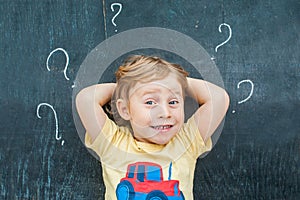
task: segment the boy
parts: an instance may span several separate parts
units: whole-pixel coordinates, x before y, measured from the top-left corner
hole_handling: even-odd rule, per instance
[[[188,73],[178,65],[170,63],[158,57],[142,56],[131,56],[116,72],[117,83],[98,84],[86,88],[79,92],[76,98],[76,105],[79,115],[86,130],[86,145],[98,154],[101,159],[104,181],[106,188],[105,199],[183,199],[192,200],[194,171],[197,159],[201,154],[211,149],[211,136],[222,120],[225,115],[229,105],[229,98],[225,90],[211,83],[201,80],[187,77]],[[187,94],[194,98],[200,106],[188,120],[184,123],[184,98]],[[114,121],[108,118],[102,107],[109,102],[111,103]]]

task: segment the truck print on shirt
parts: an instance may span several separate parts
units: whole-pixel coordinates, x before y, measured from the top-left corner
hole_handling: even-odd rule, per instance
[[[116,190],[116,195],[118,200],[184,200],[183,193],[179,189],[179,180],[170,180],[172,171],[172,162],[170,163],[169,172],[169,176],[168,180],[163,181],[163,174],[161,166],[155,163],[149,162],[138,162],[129,164],[127,168],[126,177],[122,178],[119,183]]]

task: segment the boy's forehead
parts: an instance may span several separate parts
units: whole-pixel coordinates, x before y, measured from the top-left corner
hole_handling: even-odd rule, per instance
[[[132,88],[130,93],[132,94],[135,93],[139,95],[143,95],[150,94],[159,93],[168,91],[169,92],[174,93],[174,95],[182,95],[182,88],[178,81],[167,82],[157,81],[152,81],[154,82],[146,83],[138,83]]]

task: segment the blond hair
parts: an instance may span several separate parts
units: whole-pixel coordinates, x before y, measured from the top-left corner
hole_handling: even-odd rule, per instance
[[[158,57],[152,56],[139,55],[135,55],[127,58],[123,64],[119,67],[115,74],[117,84],[112,97],[111,105],[111,109],[114,120],[119,126],[126,126],[131,129],[130,123],[122,118],[119,114],[116,107],[116,102],[118,99],[122,99],[129,103],[129,93],[130,89],[134,87],[138,83],[146,83],[151,82],[156,80],[160,80],[164,78],[171,73],[175,74],[178,80],[182,87],[184,95],[187,87],[187,79],[188,73],[180,65],[168,62]]]

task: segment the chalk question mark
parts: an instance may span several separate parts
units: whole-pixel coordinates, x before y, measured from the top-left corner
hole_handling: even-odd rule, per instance
[[[253,94],[254,88],[254,84],[251,80],[248,79],[240,81],[237,85],[238,90],[239,89],[241,84],[243,83],[247,83],[251,84],[251,89],[249,95],[244,99],[240,101],[238,101],[238,104],[240,104],[244,103],[250,99]],[[235,113],[235,110],[233,110],[232,113]]]
[[[218,48],[224,45],[225,44],[231,39],[232,35],[232,31],[230,25],[226,24],[227,23],[224,23],[220,24],[218,29],[221,34],[222,32],[221,27],[224,26],[226,26],[229,30],[229,35],[227,39],[223,42],[215,47],[215,52],[217,52]]]
[[[67,51],[62,48],[57,48],[52,51],[51,52],[47,58],[46,63],[47,70],[50,71],[49,62],[49,60],[53,53],[58,52],[56,51],[61,51],[65,54],[66,58],[66,62],[64,70],[64,75],[66,80],[70,80],[69,79],[66,74],[67,69],[69,64],[69,57]]]
[[[52,105],[51,105],[47,103],[40,103],[37,107],[36,113],[37,117],[41,119],[41,117],[39,113],[39,110],[41,106],[46,106],[51,108],[54,114],[56,127],[55,132],[55,136],[56,140],[61,140],[62,137],[58,135],[58,120],[56,112]],[[61,144],[62,146],[64,145],[64,141],[63,139]]]
[[[250,99],[253,94],[254,86],[253,82],[251,80],[247,79],[248,80],[243,80],[238,83],[237,88],[239,89],[240,88],[240,84],[245,83],[250,83],[251,85],[251,90],[248,96],[249,97],[247,97],[243,100],[242,100],[237,103],[239,104],[243,103]]]
[[[116,11],[114,10],[114,6],[118,6],[119,8],[118,12],[115,14],[111,21],[112,21],[112,24],[116,27],[117,26],[115,22],[115,18],[119,15],[122,9],[122,4],[120,3],[113,3],[112,2],[111,7],[112,12]],[[114,31],[117,32],[117,29]]]
[[[68,78],[66,74],[67,70],[67,69],[69,65],[69,56],[67,52],[62,48],[57,48],[55,49],[51,52],[47,58],[46,63],[47,70],[50,71],[49,62],[49,60],[53,53],[55,53],[57,51],[61,51],[65,54],[66,58],[66,62],[64,70],[64,75],[66,80],[69,80],[69,76]],[[73,89],[75,86],[75,82],[72,86]]]

